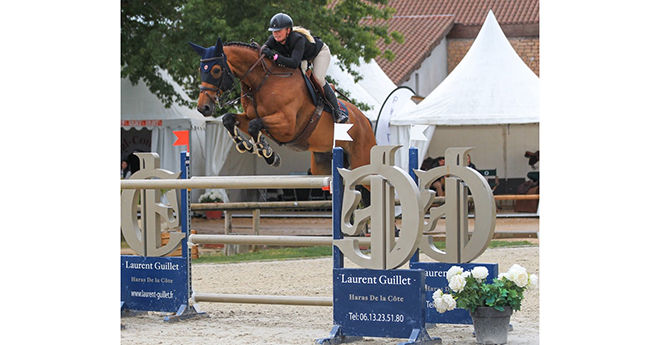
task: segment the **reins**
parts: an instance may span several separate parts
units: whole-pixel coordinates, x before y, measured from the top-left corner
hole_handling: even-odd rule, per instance
[[[246,73],[240,81],[242,81],[260,62],[265,75],[261,82],[253,91],[247,84],[246,86],[252,92],[246,93],[242,96],[248,97],[252,101],[256,117],[260,118],[257,108],[257,102],[254,96],[261,88],[265,83],[271,75],[277,76],[283,78],[289,77],[293,75],[293,71],[289,72],[283,72],[277,73],[273,72],[264,59],[266,56],[261,54],[261,47],[258,52],[259,57]],[[272,135],[268,135],[274,140],[275,140]]]
[[[261,47],[258,51],[259,57],[239,80],[234,82],[230,88],[223,88],[222,86],[226,72],[234,80],[236,79],[233,74],[227,63],[226,57],[224,53],[219,57],[206,59],[202,59],[201,62],[209,62],[218,60],[222,60],[223,73],[219,86],[215,88],[206,87],[200,85],[199,90],[212,99],[206,91],[212,91],[216,93],[215,102],[223,108],[228,105],[232,105],[238,102],[242,97],[246,97],[251,100],[256,117],[260,118],[257,108],[257,101],[255,95],[262,87],[271,75],[282,78],[287,78],[292,76],[295,71],[301,69],[294,69],[289,72],[274,72],[272,67],[277,66],[274,62],[270,67],[265,60],[265,55],[261,54]],[[248,92],[242,88],[242,95],[237,98],[222,103],[225,97],[231,93],[237,86],[242,84],[247,77],[260,63],[265,75],[257,87],[253,90],[251,86],[247,84],[244,85]],[[320,103],[302,132],[295,137],[292,141],[285,143],[280,142],[268,133],[267,129],[262,129],[269,137],[279,145],[292,144],[298,148],[298,142],[309,136],[316,126],[323,109],[322,103]],[[221,90],[223,95],[219,96]]]
[[[235,104],[241,97],[249,97],[255,104],[255,113],[256,111],[256,101],[253,96],[263,86],[270,75],[281,77],[290,77],[294,72],[273,72],[264,59],[264,57],[259,50],[259,57],[243,76],[238,81],[234,81],[232,87],[225,89],[220,86],[213,88],[207,87],[200,85],[199,90],[205,94],[209,99],[213,99],[222,107]],[[252,91],[252,88],[248,86],[251,92],[245,92],[239,97],[222,103],[227,96],[239,85],[243,82],[243,81],[256,67],[260,62],[263,70],[266,74],[257,88]],[[224,54],[221,55],[223,56],[205,59],[201,59],[201,62],[209,62],[218,60],[222,60],[223,74],[219,84],[222,85],[224,80],[225,75],[227,72],[232,80],[236,79],[228,65]],[[216,97],[212,98],[206,91],[212,91],[216,93]],[[219,97],[220,91],[222,91],[222,95]],[[259,117],[258,112],[256,117]]]

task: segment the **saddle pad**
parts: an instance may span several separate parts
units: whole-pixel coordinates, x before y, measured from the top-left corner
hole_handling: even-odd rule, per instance
[[[314,105],[318,105],[320,101],[323,102],[323,97],[318,94],[315,90],[310,80],[305,73],[302,73],[310,95],[312,99]],[[342,100],[338,100],[339,106],[339,111],[348,116],[348,110]],[[323,110],[330,113],[333,112],[329,105],[324,102],[324,106]]]
[[[345,105],[343,100],[338,100],[339,106],[339,111],[348,116],[348,110],[346,106]],[[328,111],[330,111],[329,108]]]

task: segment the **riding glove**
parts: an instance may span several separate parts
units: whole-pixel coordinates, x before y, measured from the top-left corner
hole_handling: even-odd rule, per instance
[[[262,50],[262,54],[271,59],[275,56],[275,52],[273,52],[270,48],[266,47],[265,46]]]

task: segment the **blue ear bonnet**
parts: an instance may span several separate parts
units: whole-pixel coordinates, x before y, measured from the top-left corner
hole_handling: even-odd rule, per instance
[[[201,73],[207,73],[211,72],[213,66],[220,63],[222,68],[226,59],[223,53],[216,55],[215,51],[215,47],[211,47],[206,49],[207,50],[201,60],[200,67]]]
[[[211,71],[212,66],[218,63],[222,62],[221,67],[225,68],[226,62],[226,58],[224,54],[223,46],[222,42],[219,37],[215,46],[205,48],[191,42],[189,43],[193,49],[201,58],[200,69],[202,73],[207,73]]]
[[[232,87],[234,76],[228,65],[221,40],[218,38],[216,45],[208,48],[205,48],[190,42],[189,43],[195,52],[202,57],[200,64],[200,68],[202,81],[218,86],[221,91],[224,91]],[[211,73],[212,66],[219,64],[222,69],[222,74],[220,78],[213,77]]]

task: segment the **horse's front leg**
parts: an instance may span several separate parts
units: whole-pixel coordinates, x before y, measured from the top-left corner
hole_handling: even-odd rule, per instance
[[[274,167],[279,167],[281,164],[281,159],[279,155],[274,152],[266,140],[265,136],[261,131],[261,129],[265,128],[263,122],[261,118],[250,120],[248,128],[248,133],[252,138],[255,148],[256,154],[264,158],[266,163]]]
[[[239,130],[237,123],[241,122],[237,119],[237,115],[233,113],[227,113],[222,116],[222,121],[225,128],[227,129],[236,145],[236,149],[241,153],[249,152],[250,153],[254,153],[254,148],[252,144]]]

